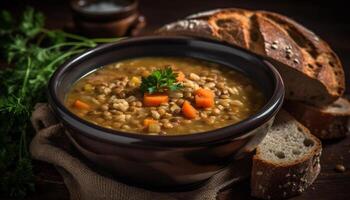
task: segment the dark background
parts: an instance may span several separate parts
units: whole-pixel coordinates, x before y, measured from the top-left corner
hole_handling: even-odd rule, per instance
[[[333,49],[338,55],[343,64],[347,80],[347,93],[350,94],[350,11],[348,6],[344,3],[340,1],[328,1],[324,2],[318,1],[266,0],[243,0],[239,1],[229,0],[140,0],[140,10],[147,20],[147,26],[144,32],[150,33],[164,24],[183,18],[188,15],[198,12],[217,8],[234,7],[257,10],[265,10],[277,12],[290,17],[313,31],[330,44]],[[350,199],[350,137],[340,141],[327,142],[323,150],[323,155],[321,159],[322,169],[321,174],[315,182],[304,194],[292,199]],[[67,0],[0,0],[0,9],[5,9],[17,14],[21,12],[26,5],[30,5],[43,12],[47,19],[47,28],[62,28],[71,22],[71,15]],[[37,190],[34,194],[30,195],[29,199],[68,199],[68,193],[60,177],[50,165],[36,161],[35,169],[38,181]],[[240,184],[225,190],[220,194],[219,199],[250,199],[249,192],[249,181],[245,181]],[[347,167],[347,171],[343,173],[338,173],[334,171],[335,164],[343,164]]]

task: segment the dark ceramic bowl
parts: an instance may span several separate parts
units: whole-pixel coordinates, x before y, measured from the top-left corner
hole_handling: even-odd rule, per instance
[[[284,87],[281,77],[273,66],[259,57],[239,48],[213,41],[184,37],[170,37],[154,36],[129,39],[116,43],[102,45],[88,51],[68,61],[57,69],[49,82],[49,101],[51,106],[58,118],[65,126],[67,135],[79,151],[90,161],[118,178],[129,183],[157,190],[162,189],[177,189],[182,186],[187,186],[205,181],[232,162],[240,162],[239,159],[253,151],[265,136],[276,114],[282,105],[284,94]],[[179,136],[155,136],[132,134],[104,128],[83,120],[67,110],[63,103],[65,96],[74,82],[86,74],[104,65],[121,60],[143,56],[171,56],[190,57],[215,62],[239,71],[252,79],[259,85],[267,100],[266,104],[258,112],[247,119],[236,124],[215,130],[196,134]]]

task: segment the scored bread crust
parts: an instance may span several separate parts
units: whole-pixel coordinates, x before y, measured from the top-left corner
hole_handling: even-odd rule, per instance
[[[308,102],[314,105],[321,106],[326,105],[332,102],[342,95],[345,89],[345,80],[342,65],[338,57],[327,44],[312,32],[294,21],[282,15],[265,11],[253,11],[232,8],[230,9],[219,9],[196,14],[189,16],[185,19],[164,26],[156,32],[165,35],[181,35],[194,36],[214,39],[242,47],[263,56],[273,63],[280,72],[286,84],[286,98]]]
[[[312,140],[314,144],[313,148],[309,152],[301,158],[286,162],[286,161],[265,160],[262,156],[262,152],[259,145],[253,158],[253,165],[251,175],[251,195],[263,199],[282,199],[291,197],[299,194],[306,190],[315,180],[320,172],[320,157],[322,149],[321,142],[309,132],[309,130],[299,123],[285,111],[281,110],[276,117],[276,121],[282,120],[282,123],[290,123],[295,125],[307,138]],[[275,126],[273,125],[270,131],[274,131]],[[285,130],[287,135],[289,130]]]
[[[319,138],[324,140],[329,139],[337,139],[342,138],[346,136],[349,130],[350,106],[350,102],[344,98],[340,98],[334,102],[326,107],[320,108],[308,105],[304,103],[295,101],[287,101],[284,106],[286,110],[290,112],[296,119],[304,125],[310,130],[312,134]]]

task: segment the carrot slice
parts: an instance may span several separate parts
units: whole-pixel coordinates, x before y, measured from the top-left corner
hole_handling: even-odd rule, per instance
[[[181,82],[185,80],[185,74],[183,72],[179,71],[178,73],[177,71],[177,75],[176,80],[179,82]]]
[[[185,101],[182,106],[182,111],[185,117],[191,119],[193,119],[197,117],[197,113],[198,113],[196,109],[189,103],[191,102]]]
[[[201,96],[203,97],[214,98],[215,96],[215,95],[211,90],[202,88],[200,88],[195,91],[195,95]]]
[[[145,106],[158,106],[162,104],[163,103],[167,103],[169,101],[169,97],[167,95],[163,94],[149,94],[145,93],[144,96],[143,101]]]
[[[79,109],[86,110],[90,109],[90,105],[89,105],[86,103],[79,100],[76,100],[73,105],[75,105],[73,106]]]
[[[195,98],[196,106],[202,108],[208,108],[214,106],[214,101],[215,95],[212,91],[207,89],[200,88],[195,91]]]
[[[153,119],[149,118],[145,118],[147,119],[144,119],[143,124],[146,129],[150,124],[154,124],[158,122],[157,121]]]
[[[214,106],[214,98],[200,96],[196,95],[195,98],[196,107],[203,108],[208,108]]]

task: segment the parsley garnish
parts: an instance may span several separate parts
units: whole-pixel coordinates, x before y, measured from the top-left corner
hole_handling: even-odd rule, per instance
[[[167,68],[153,71],[148,77],[142,77],[142,82],[140,88],[144,93],[164,92],[170,90],[170,91],[174,91],[179,89],[183,87],[179,82],[178,84],[176,80],[177,76],[177,73],[174,73],[171,67],[167,67]]]
[[[49,30],[44,28],[44,16],[40,13],[28,8],[24,12],[20,20],[16,20],[8,11],[0,11],[0,57],[2,61],[0,68],[0,175],[0,197],[8,196],[21,198],[34,189],[34,175],[32,169],[32,163],[28,149],[29,143],[33,134],[33,129],[30,122],[30,117],[36,103],[46,101],[46,89],[48,80],[57,67],[67,59],[90,48],[94,47],[100,42],[110,42],[115,41],[119,38],[107,39],[109,38],[91,39],[57,30]]]

